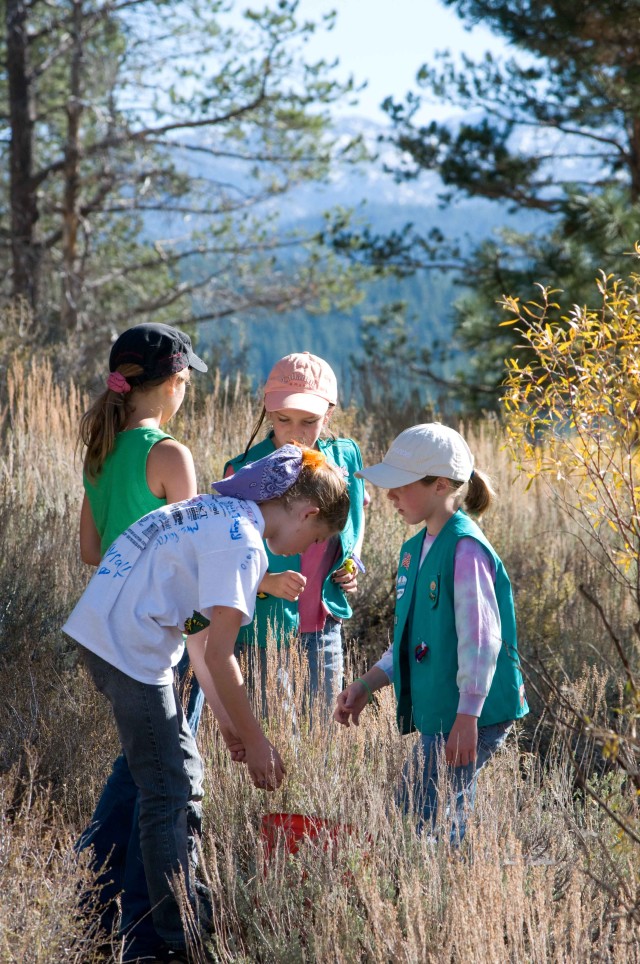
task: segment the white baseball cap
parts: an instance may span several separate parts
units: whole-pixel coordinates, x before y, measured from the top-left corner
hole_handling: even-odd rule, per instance
[[[406,429],[393,441],[382,462],[354,473],[379,487],[393,489],[422,479],[429,476],[445,478],[458,481],[468,481],[473,473],[474,458],[466,442],[458,432],[440,423],[425,423]]]

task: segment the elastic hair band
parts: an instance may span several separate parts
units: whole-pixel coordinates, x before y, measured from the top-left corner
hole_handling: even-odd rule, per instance
[[[326,463],[326,458],[322,453],[313,449],[307,448],[302,450],[302,462],[303,466],[311,468],[315,471]]]
[[[469,481],[473,480],[473,479],[475,475],[475,470],[472,470],[471,474],[469,478]]]
[[[107,388],[117,393],[124,394],[128,393],[132,387],[124,376],[119,372],[115,371],[110,373],[106,382]]]

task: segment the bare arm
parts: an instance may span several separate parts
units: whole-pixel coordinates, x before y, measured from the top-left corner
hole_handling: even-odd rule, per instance
[[[351,722],[359,726],[359,716],[368,703],[373,692],[390,684],[390,680],[384,671],[375,665],[360,678],[355,680],[341,692],[337,698],[336,706],[333,717],[336,722],[349,727]]]
[[[191,498],[197,494],[197,487],[195,467],[192,455],[187,447],[172,439],[164,439],[153,446],[148,454],[146,470],[148,487],[157,498],[164,498],[169,504]]]
[[[206,665],[205,654],[209,628],[188,637],[186,643],[191,663],[199,683],[218,723],[222,735],[234,761],[243,763],[246,755],[244,745],[234,729],[230,719],[219,697],[212,677]],[[205,615],[210,616],[210,610]]]
[[[79,539],[80,541],[80,553],[82,561],[89,565],[98,566],[102,557],[100,541],[100,537],[95,524],[88,499],[85,493],[81,510]]]
[[[276,789],[282,782],[285,772],[280,756],[266,738],[252,711],[237,661],[234,655],[234,646],[241,623],[241,613],[234,608],[216,606],[211,610],[211,623],[207,631],[188,638],[187,645],[197,677],[206,695],[224,711],[232,729],[245,750],[245,759],[254,784],[258,787],[266,789]]]

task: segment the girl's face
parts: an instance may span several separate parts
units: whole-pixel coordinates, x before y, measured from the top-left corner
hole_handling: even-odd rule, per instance
[[[176,414],[183,402],[185,396],[186,388],[190,381],[190,368],[185,368],[180,372],[175,374],[168,379],[166,384],[169,386],[168,401],[168,407],[163,421],[167,421]]]
[[[442,501],[439,495],[443,486],[438,486],[443,480],[438,479],[427,486],[420,480],[409,484],[388,490],[387,497],[398,512],[408,524],[417,524],[425,522],[440,508]]]
[[[312,544],[324,541],[333,534],[325,522],[318,522],[317,518],[318,510],[308,503],[295,502],[288,510],[283,507],[271,524],[267,525],[268,533],[266,540],[268,547],[274,554],[286,556],[294,555],[305,552]],[[262,507],[264,513],[265,504]]]
[[[286,444],[297,442],[311,448],[315,447],[322,430],[329,420],[330,412],[322,416],[295,409],[285,409],[269,413],[272,418],[275,444],[278,448]]]

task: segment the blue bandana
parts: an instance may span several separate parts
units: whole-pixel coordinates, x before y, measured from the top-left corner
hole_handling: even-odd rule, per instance
[[[278,498],[291,488],[298,478],[302,467],[302,450],[294,445],[286,444],[270,454],[255,462],[243,466],[236,474],[212,484],[213,494],[254,501],[258,503]]]

